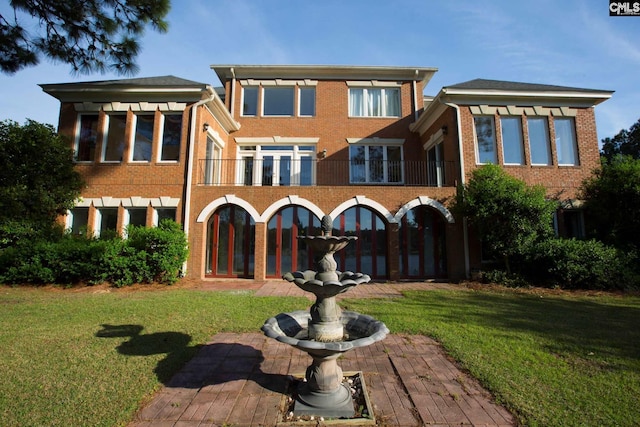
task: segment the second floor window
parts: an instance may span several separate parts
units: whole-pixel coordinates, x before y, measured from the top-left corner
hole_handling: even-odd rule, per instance
[[[134,139],[133,144],[132,160],[135,161],[147,162],[151,161],[153,140],[154,118],[154,114],[145,114],[141,115],[136,115],[136,122]]]
[[[492,163],[497,165],[497,157],[495,131],[494,118],[491,116],[476,116],[474,119],[475,131],[476,135],[477,161],[480,164]]]
[[[578,165],[579,163],[574,121],[574,118],[555,118],[554,121],[555,128],[556,146],[559,165]]]
[[[123,159],[123,155],[125,144],[126,114],[112,114],[108,116],[108,129],[104,140],[102,160],[106,162],[121,162]]]
[[[400,94],[398,88],[349,88],[349,117],[400,117]]]
[[[523,165],[524,163],[524,154],[521,121],[521,117],[501,117],[500,121],[502,132],[502,143],[504,159],[504,164]]]
[[[263,90],[263,116],[294,116],[294,87],[265,87]]]
[[[98,134],[98,114],[87,114],[80,116],[79,130],[75,150],[75,161],[82,162],[89,162],[94,161]]]
[[[534,165],[551,165],[551,153],[549,141],[548,122],[546,117],[529,117],[527,120],[527,124],[529,139],[531,162]]]
[[[160,155],[160,161],[178,161],[180,153],[180,145],[182,130],[182,114],[164,114],[163,132],[161,140]]]
[[[349,147],[350,163],[350,181],[352,184],[363,183],[399,183],[403,182],[402,156],[402,147],[398,146],[370,145],[353,145]]]

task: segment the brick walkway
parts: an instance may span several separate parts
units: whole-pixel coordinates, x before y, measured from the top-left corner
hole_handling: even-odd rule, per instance
[[[139,413],[130,427],[167,426],[178,427],[265,426],[288,425],[280,422],[280,408],[292,375],[303,374],[311,359],[308,354],[257,333],[241,334],[223,333],[215,335],[187,365],[169,381]],[[516,423],[509,412],[491,402],[491,397],[476,381],[461,371],[450,361],[436,342],[423,336],[388,335],[383,341],[347,352],[337,361],[344,372],[362,370],[378,426],[512,426]],[[348,297],[381,296],[400,296],[400,289],[426,289],[426,284],[393,284],[373,285],[359,285],[348,293]],[[279,282],[266,282],[255,295],[289,295],[304,296],[304,292],[297,293],[297,287]],[[324,425],[315,421],[312,425]]]

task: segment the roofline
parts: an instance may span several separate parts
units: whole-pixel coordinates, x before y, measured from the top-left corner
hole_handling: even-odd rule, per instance
[[[586,108],[592,107],[605,101],[613,95],[614,91],[581,90],[533,91],[504,90],[492,89],[464,89],[443,87],[424,110],[415,122],[409,126],[412,131],[421,133],[425,131],[438,116],[432,116],[444,105],[454,104],[463,105],[492,105],[508,103],[515,105],[529,106],[533,104],[545,106],[566,106]]]
[[[106,85],[96,85],[89,82],[85,83],[39,84],[44,92],[52,96],[62,102],[73,102],[102,95],[115,94],[129,96],[150,96],[154,98],[161,96],[169,96],[173,98],[188,99],[193,99],[198,100],[203,92],[209,86],[204,84],[179,86],[161,85],[129,84],[115,83]]]
[[[289,78],[293,79],[297,78],[301,79],[310,78],[328,80],[371,79],[415,81],[421,81],[426,84],[439,69],[432,67],[408,67],[386,66],[359,66],[337,65],[221,65],[213,64],[209,67],[214,70],[222,83],[233,78],[261,78],[268,79],[277,78],[284,79]]]

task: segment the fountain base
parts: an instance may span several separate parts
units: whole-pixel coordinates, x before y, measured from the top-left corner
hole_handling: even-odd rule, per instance
[[[313,415],[313,416],[329,418],[352,418],[355,414],[355,410],[350,390],[347,386],[341,384],[338,389],[330,393],[324,392],[314,391],[309,388],[307,383],[301,383],[298,389],[297,396],[293,412],[295,416]]]

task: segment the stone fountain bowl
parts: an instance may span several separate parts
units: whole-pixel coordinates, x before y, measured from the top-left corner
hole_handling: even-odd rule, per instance
[[[261,329],[265,335],[276,340],[292,346],[313,355],[326,355],[340,353],[356,348],[368,346],[385,338],[389,331],[385,324],[370,316],[350,311],[342,311],[340,319],[344,327],[345,337],[342,341],[322,342],[308,339],[308,328],[311,317],[310,312],[303,310],[281,313],[267,320]]]
[[[361,273],[354,273],[349,271],[343,272],[335,271],[338,280],[320,280],[316,278],[316,272],[311,270],[286,273],[282,278],[295,284],[300,288],[304,290],[326,298],[340,294],[359,284],[367,283],[371,280],[369,275]]]

